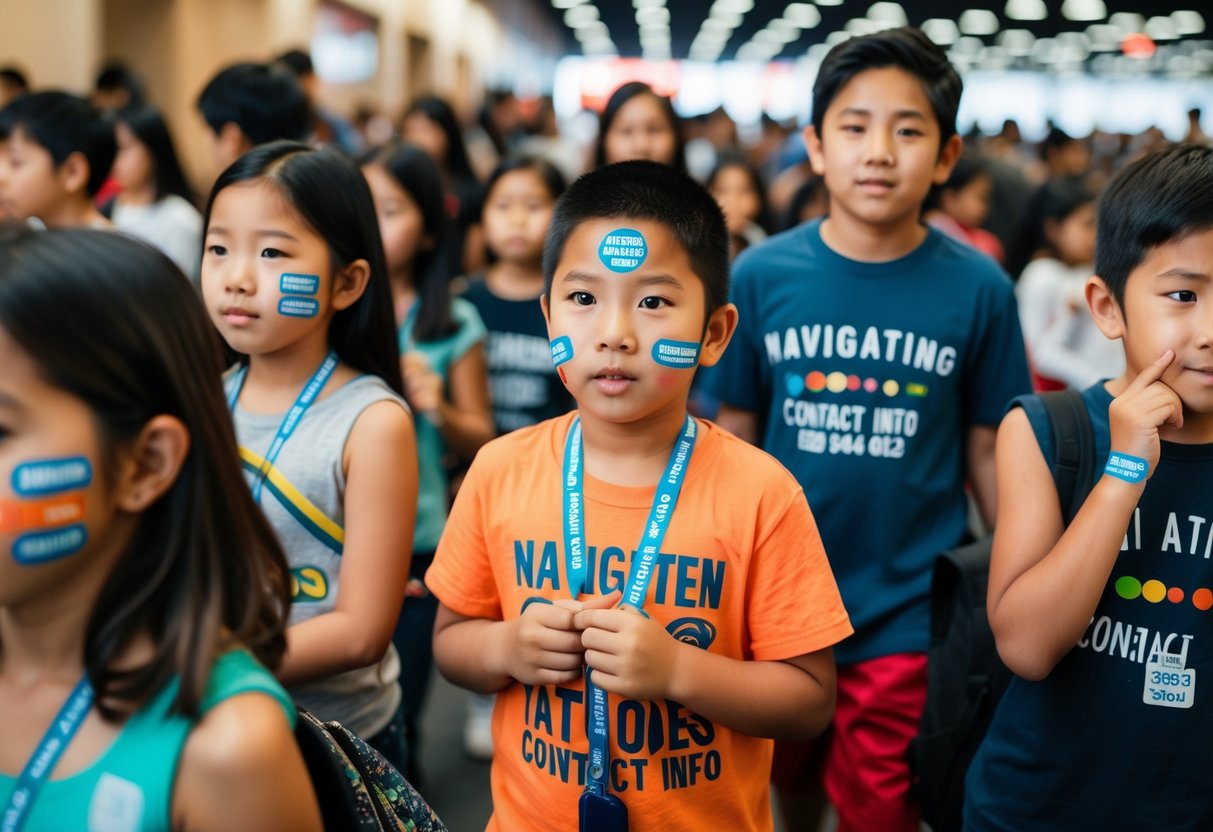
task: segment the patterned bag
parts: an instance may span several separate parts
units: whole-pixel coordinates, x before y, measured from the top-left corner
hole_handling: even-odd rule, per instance
[[[446,828],[426,802],[392,765],[363,740],[336,722],[322,722],[307,710],[299,709],[295,735],[317,796],[326,830],[381,832],[446,832]]]

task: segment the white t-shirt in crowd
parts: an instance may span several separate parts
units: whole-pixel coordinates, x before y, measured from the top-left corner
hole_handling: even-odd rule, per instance
[[[112,220],[118,230],[140,239],[158,248],[173,260],[191,280],[198,281],[201,253],[202,217],[198,210],[186,200],[176,195],[169,195],[156,202],[144,205],[133,205],[115,201]]]

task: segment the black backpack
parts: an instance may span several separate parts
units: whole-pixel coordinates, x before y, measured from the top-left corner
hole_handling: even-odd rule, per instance
[[[963,788],[965,776],[1012,674],[999,659],[987,616],[986,601],[992,535],[942,554],[936,559],[931,589],[931,631],[928,652],[927,696],[918,736],[910,743],[909,754],[912,775],[924,819],[935,832],[959,832],[962,826]],[[1050,420],[1055,447],[1051,467],[1066,526],[1070,523],[1091,490],[1095,469],[1094,434],[1081,394],[1068,390],[1038,395]]]
[[[306,710],[298,709],[295,735],[319,803],[325,830],[339,832],[446,832],[446,828],[426,802],[395,768],[366,742],[336,722],[323,722]]]

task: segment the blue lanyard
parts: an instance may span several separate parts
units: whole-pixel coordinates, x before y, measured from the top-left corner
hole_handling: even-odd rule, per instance
[[[94,692],[86,673],[77,685],[57,714],[21,773],[0,819],[0,832],[17,832],[24,826],[40,790],[65,750],[75,736],[90,711],[94,697]]]
[[[292,434],[308,408],[313,404],[339,363],[336,351],[331,351],[303,388],[294,404],[284,418],[257,474],[252,487],[254,500],[259,503],[263,484],[287,440]],[[233,412],[247,376],[247,365],[238,370],[228,402],[229,408]]]
[[[671,453],[664,474],[659,482],[625,588],[622,604],[641,611],[667,529],[681,490],[684,477],[697,437],[697,422],[688,413],[683,432]],[[587,568],[585,556],[583,474],[583,454],[579,419],[575,417],[567,434],[564,461],[564,528],[566,567],[571,593],[576,599],[586,587]],[[609,712],[606,692],[592,682],[592,671],[586,670],[587,730],[590,746],[590,754],[586,777],[588,790],[604,796],[609,790],[608,772],[609,754]]]

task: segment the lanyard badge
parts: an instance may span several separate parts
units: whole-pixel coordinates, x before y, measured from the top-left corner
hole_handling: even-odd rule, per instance
[[[627,806],[609,789],[609,706],[607,694],[593,682],[591,670],[586,671],[587,733],[590,749],[586,775],[586,788],[579,801],[579,832],[626,832],[628,825]],[[669,523],[674,511],[697,436],[698,424],[688,414],[683,432],[671,453],[665,471],[658,485],[626,585],[622,603],[640,613]],[[564,460],[564,526],[566,570],[574,599],[586,588],[588,573],[585,546],[585,504],[582,486],[584,471],[580,422],[575,417],[567,435]]]

